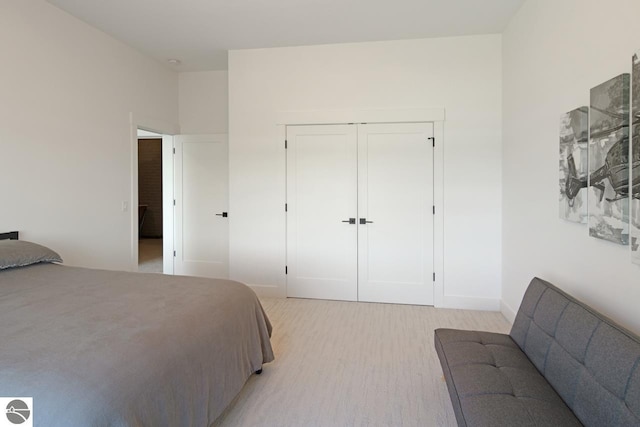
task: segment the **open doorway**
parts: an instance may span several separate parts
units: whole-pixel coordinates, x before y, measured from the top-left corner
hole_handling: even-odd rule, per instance
[[[139,128],[137,133],[138,139],[138,271],[142,272],[163,273],[163,164],[162,135]]]

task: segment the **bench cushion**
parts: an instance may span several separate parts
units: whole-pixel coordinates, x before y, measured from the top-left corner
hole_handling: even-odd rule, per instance
[[[581,424],[554,390],[509,335],[495,333],[446,329],[436,329],[435,334],[435,346],[442,365],[457,421],[460,426],[580,426]]]

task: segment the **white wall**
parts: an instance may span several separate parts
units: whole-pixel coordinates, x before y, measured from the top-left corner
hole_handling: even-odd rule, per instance
[[[589,237],[586,226],[562,221],[558,217],[558,132],[560,114],[589,103],[589,89],[623,72],[630,72],[632,55],[640,46],[640,3],[636,0],[587,1],[581,0],[528,0],[503,34],[504,113],[503,186],[503,298],[505,315],[510,318],[518,308],[525,289],[533,275],[545,278],[634,330],[640,333],[640,267],[631,264],[628,248]]]
[[[209,71],[207,72],[184,72],[179,74],[179,111],[181,134],[197,134],[228,133],[228,71]]]
[[[446,111],[444,151],[445,243],[445,299],[457,305],[492,307],[499,305],[501,269],[501,37],[497,35],[485,36],[233,51],[229,52],[230,211],[230,259],[231,277],[259,287],[262,292],[278,295],[285,294],[285,217],[283,208],[285,200],[285,153],[281,132],[276,125],[278,111],[444,107]]]
[[[20,230],[24,239],[40,242],[59,251],[67,264],[118,269],[130,269],[132,231],[131,212],[122,212],[122,201],[131,202],[131,140],[130,111],[136,117],[159,123],[178,124],[178,81],[176,73],[41,0],[3,0],[0,5],[0,51],[4,57],[0,72],[0,180],[3,184],[0,206],[0,230]]]

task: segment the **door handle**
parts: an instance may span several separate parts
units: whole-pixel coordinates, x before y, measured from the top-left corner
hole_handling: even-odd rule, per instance
[[[221,213],[214,214],[217,216],[228,217],[228,212],[223,212]]]
[[[349,218],[349,220],[344,220],[340,222],[352,224],[356,224],[356,219],[354,218]]]
[[[360,218],[359,221],[360,224],[363,225],[367,224],[368,223],[373,223],[373,221],[367,221],[366,218]]]

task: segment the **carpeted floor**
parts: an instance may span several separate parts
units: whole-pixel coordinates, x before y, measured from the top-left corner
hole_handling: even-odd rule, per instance
[[[216,426],[456,426],[455,419],[434,346],[433,329],[443,327],[508,332],[511,326],[500,313],[441,309],[431,307],[292,299],[261,299],[274,328],[272,342],[277,360],[265,366],[262,375],[253,375],[234,402],[216,421]]]
[[[138,272],[155,273],[163,273],[163,239],[159,238],[141,238],[139,241],[139,254],[138,258],[139,262],[138,267]]]

